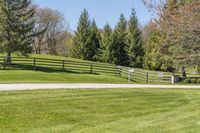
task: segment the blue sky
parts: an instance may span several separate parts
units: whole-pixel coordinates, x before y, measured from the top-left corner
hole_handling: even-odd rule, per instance
[[[56,9],[64,13],[67,21],[68,22],[71,29],[74,30],[76,29],[80,14],[83,10],[83,9],[87,9],[89,13],[91,19],[95,19],[98,26],[101,28],[107,23],[108,23],[113,27],[115,26],[118,21],[119,17],[119,16],[122,12],[126,17],[128,19],[130,15],[131,11],[132,8],[136,8],[137,14],[139,20],[142,25],[146,24],[149,20],[151,16],[150,14],[144,5],[143,6],[142,0],[34,0],[36,4],[37,4],[41,7],[48,7],[54,9]]]

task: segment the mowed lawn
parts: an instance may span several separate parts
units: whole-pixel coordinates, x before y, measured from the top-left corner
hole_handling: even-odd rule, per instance
[[[124,83],[128,83],[127,79],[119,77],[120,76],[110,75],[104,75],[86,74],[75,73],[61,72],[44,72],[40,71],[22,70],[0,70],[0,83],[118,83],[116,84]]]
[[[196,133],[200,132],[200,90],[184,89],[185,90],[177,89],[104,89],[100,90],[90,89],[83,89],[79,90],[50,90],[26,91],[0,92],[0,132],[5,133],[15,132],[24,133],[63,133],[67,132],[80,133]]]

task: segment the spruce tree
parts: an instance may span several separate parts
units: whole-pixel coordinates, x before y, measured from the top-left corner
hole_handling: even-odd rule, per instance
[[[3,5],[3,0],[0,0],[0,19],[1,17],[0,22],[0,52],[3,52],[3,48],[2,44],[3,38],[3,26],[5,18],[5,16],[2,9]]]
[[[110,55],[111,55],[112,38],[112,29],[109,24],[106,24],[104,27],[103,31],[101,35],[101,61],[105,63],[111,63]]]
[[[31,46],[34,40],[33,38],[34,36],[33,29],[35,25],[35,22],[33,18],[35,13],[34,8],[31,8],[31,1],[29,0],[23,0],[23,2],[17,6],[18,5],[6,7],[6,6],[3,7],[3,11],[5,14],[5,21],[3,24],[3,28],[4,32],[3,39],[4,43],[3,44],[4,51],[6,51],[9,58],[11,55],[11,53],[15,52],[19,52],[23,55],[26,55],[27,53],[31,53],[32,49],[32,46]]]
[[[128,24],[128,38],[129,48],[129,52],[130,66],[133,67],[142,68],[143,66],[143,62],[144,52],[143,45],[142,34],[139,28],[138,23],[138,18],[137,20],[135,9],[132,9],[132,13]]]
[[[85,8],[81,15],[79,21],[77,28],[77,31],[75,32],[75,36],[73,40],[73,45],[72,56],[76,58],[85,59],[85,61],[88,57],[88,53],[87,53],[89,49],[88,48],[88,47],[91,43],[91,36],[90,38],[91,34],[91,29],[90,25],[91,23],[89,19],[89,15],[86,9]]]
[[[100,39],[99,30],[94,19],[91,24],[91,21],[90,23],[89,15],[86,9],[85,8],[81,15],[79,21],[78,25],[77,30],[75,33],[75,36],[73,40],[73,45],[72,56],[76,58],[85,59],[83,60],[97,61],[99,57],[98,58],[99,53],[100,43]]]
[[[86,46],[87,50],[87,55],[88,53],[87,59],[93,61],[97,61],[99,57],[100,43],[100,37],[99,30],[96,24],[95,20],[93,20],[90,28],[91,35],[90,36],[91,43],[88,44],[88,46]]]
[[[128,66],[129,64],[128,52],[127,37],[127,23],[124,15],[122,14],[121,13],[119,21],[116,27],[115,28],[114,32],[112,38],[113,36],[113,42],[111,48],[111,57],[112,63],[119,65]]]

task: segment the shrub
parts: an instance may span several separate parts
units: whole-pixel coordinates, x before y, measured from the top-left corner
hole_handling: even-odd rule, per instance
[[[197,83],[197,79],[193,79],[192,78],[191,83],[196,84]]]
[[[197,83],[200,84],[200,79],[199,80],[198,78]]]
[[[185,79],[185,83],[192,83],[191,79]]]

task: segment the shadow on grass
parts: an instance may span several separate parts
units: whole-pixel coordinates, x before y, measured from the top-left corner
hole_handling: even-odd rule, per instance
[[[47,67],[37,66],[35,69],[32,65],[16,64],[10,64],[12,65],[8,65],[5,67],[5,70],[4,67],[2,66],[0,66],[0,70],[4,70],[6,71],[13,70],[28,70],[37,71],[49,73],[55,73],[55,72],[59,73],[57,72],[61,73],[65,73],[80,74],[87,74],[98,75],[102,75],[99,73],[89,73],[91,72],[84,70],[86,71],[76,71],[65,68],[66,69],[59,68]]]

